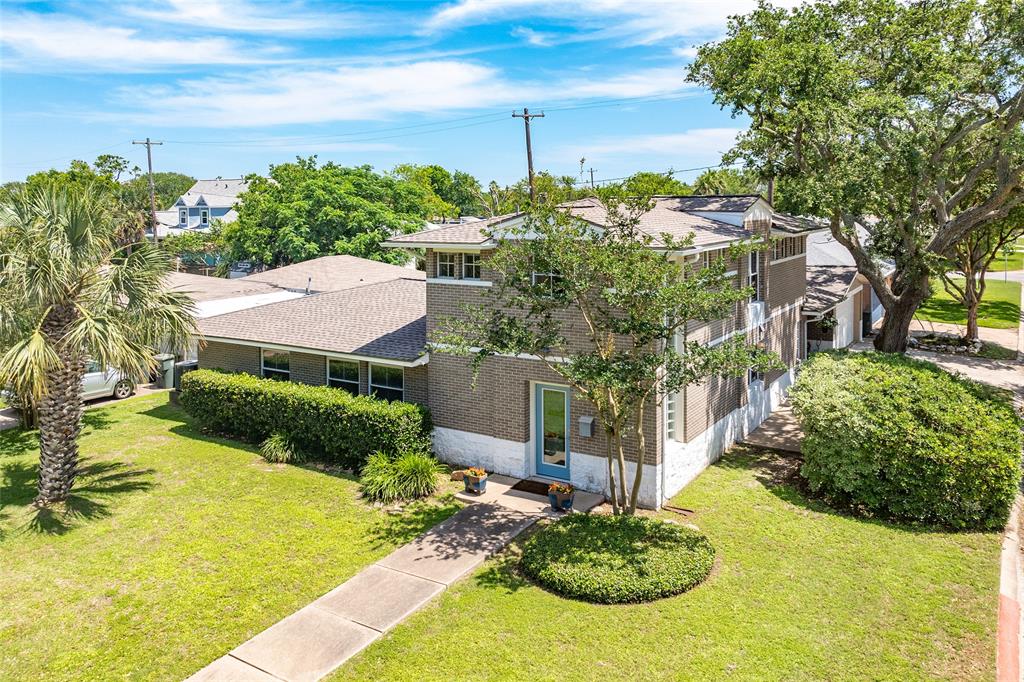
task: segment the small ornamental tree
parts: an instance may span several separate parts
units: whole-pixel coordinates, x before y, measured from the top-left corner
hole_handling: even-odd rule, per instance
[[[1019,207],[1008,217],[979,227],[954,247],[953,256],[950,260],[950,267],[964,274],[963,282],[950,276],[949,268],[945,268],[942,277],[943,286],[950,295],[964,306],[966,313],[966,340],[973,341],[979,339],[978,320],[978,308],[986,288],[986,276],[993,263],[1015,244],[1024,234],[1024,207]]]
[[[636,466],[632,482],[627,481],[627,438],[634,442],[637,462],[642,462],[648,446],[644,430],[645,415],[659,407],[667,396],[714,375],[740,376],[752,367],[761,372],[780,366],[778,358],[737,336],[713,347],[687,338],[684,329],[688,320],[709,321],[733,316],[736,304],[752,294],[726,275],[726,259],[719,259],[704,268],[683,264],[679,252],[691,245],[692,238],[681,241],[662,234],[656,247],[654,237],[638,229],[639,217],[650,208],[649,198],[622,197],[615,189],[600,192],[608,213],[607,225],[599,228],[557,207],[535,206],[520,227],[491,235],[500,242],[487,264],[496,274],[494,285],[485,292],[483,304],[466,307],[464,316],[443,319],[432,340],[438,351],[471,356],[474,373],[488,357],[500,354],[527,354],[540,360],[594,406],[607,440],[607,472],[613,512],[631,514],[636,510],[644,467]],[[573,324],[586,332],[583,344],[568,341]],[[753,242],[732,248],[734,258],[756,247]],[[551,273],[538,278],[532,273]]]

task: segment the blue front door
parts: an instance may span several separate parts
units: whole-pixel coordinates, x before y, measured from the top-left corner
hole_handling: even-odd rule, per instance
[[[536,446],[536,474],[543,476],[565,480],[569,480],[569,465],[570,451],[569,442],[570,426],[569,403],[570,393],[568,388],[550,385],[539,384],[535,385],[535,398],[534,439]]]

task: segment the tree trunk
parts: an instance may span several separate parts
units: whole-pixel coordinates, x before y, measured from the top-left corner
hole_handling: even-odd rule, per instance
[[[979,338],[978,317],[979,297],[974,290],[974,287],[968,284],[965,293],[967,294],[966,309],[966,319],[967,319],[965,339],[969,342],[975,341]]]
[[[636,422],[635,431],[635,435],[637,439],[637,458],[636,471],[629,500],[629,504],[627,510],[627,515],[633,515],[636,511],[641,485],[643,468],[643,464],[646,448],[646,443],[643,428],[643,418],[644,412],[642,401],[635,415]]]
[[[875,349],[882,352],[893,353],[904,353],[907,349],[910,327],[919,303],[909,304],[901,299],[886,311],[879,335],[874,340]]]
[[[38,418],[40,449],[37,506],[47,506],[64,500],[68,497],[78,470],[78,437],[80,433],[83,408],[82,387],[84,360],[79,353],[60,342],[75,313],[71,308],[57,307],[50,312],[43,324],[43,330],[57,351],[61,364],[46,373],[47,387],[38,404]]]

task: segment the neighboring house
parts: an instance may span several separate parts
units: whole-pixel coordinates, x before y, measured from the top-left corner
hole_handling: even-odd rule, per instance
[[[819,222],[817,230],[808,236],[807,269],[807,298],[804,308],[808,352],[844,348],[865,338],[885,312],[869,281],[859,273],[851,253],[834,238],[829,230]],[[870,242],[870,234],[864,227],[858,226],[858,235],[862,243]],[[895,267],[886,262],[883,266],[883,275],[890,277]]]
[[[209,180],[199,180],[167,210],[157,211],[158,234],[160,238],[181,233],[186,230],[207,231],[216,219],[225,223],[237,221],[237,213],[234,207],[238,200],[238,195],[245,191],[248,185],[243,178],[216,179]]]
[[[738,259],[732,269],[738,285],[752,285],[758,293],[726,319],[712,323],[693,323],[686,329],[687,336],[715,344],[741,333],[781,355],[787,369],[764,376],[753,373],[738,379],[716,379],[691,387],[667,401],[663,411],[651,411],[646,436],[649,445],[640,500],[646,506],[657,506],[681,489],[726,448],[758,425],[781,401],[804,350],[801,310],[805,289],[805,227],[776,223],[770,205],[758,196],[731,197],[658,197],[652,210],[641,218],[639,227],[653,237],[656,248],[665,232],[681,239],[693,233],[693,245],[674,256],[692,263],[724,255],[729,245],[769,231],[780,240],[773,250]],[[497,357],[486,360],[474,381],[469,359],[435,351],[430,354],[428,403],[435,424],[434,449],[446,461],[484,466],[488,470],[519,477],[538,476],[571,482],[584,490],[607,491],[606,445],[592,406],[578,398],[562,379],[537,359],[526,357]],[[496,277],[485,261],[497,245],[486,231],[500,232],[521,223],[524,217],[512,214],[477,223],[446,226],[388,240],[386,247],[426,250],[426,329],[428,336],[444,317],[462,315],[462,305],[477,303]],[[606,221],[605,209],[595,200],[583,200],[567,206],[574,214],[600,227]]]
[[[406,268],[350,256],[328,256],[224,282],[265,287],[293,295],[290,299],[202,319],[198,322],[206,344],[199,352],[199,366],[317,385],[329,385],[358,394],[375,394],[383,398],[427,404],[426,301],[424,273]]]

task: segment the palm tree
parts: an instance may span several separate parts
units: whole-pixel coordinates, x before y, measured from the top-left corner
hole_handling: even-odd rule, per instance
[[[171,270],[170,256],[148,243],[125,244],[116,199],[96,185],[73,187],[51,183],[31,183],[0,195],[0,386],[9,386],[17,395],[28,397],[37,405],[40,448],[37,506],[47,506],[67,499],[78,469],[78,443],[83,409],[82,386],[85,363],[89,358],[140,381],[154,368],[153,347],[165,342],[180,347],[197,333],[190,300],[183,294],[166,291],[162,280]]]

